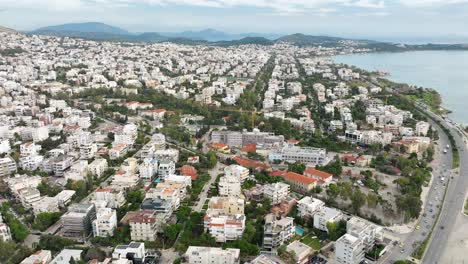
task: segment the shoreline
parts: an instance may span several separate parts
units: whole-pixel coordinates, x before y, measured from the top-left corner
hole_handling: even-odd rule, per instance
[[[438,111],[436,113],[463,128],[468,127],[468,120],[464,120],[465,115],[463,113],[460,109],[456,110],[452,107],[459,108],[461,107],[457,104],[451,106],[447,105],[447,95],[443,96],[442,91],[451,91],[447,88],[442,90],[441,87],[449,87],[445,85],[436,84],[432,85],[427,85],[415,84],[419,81],[400,80],[405,78],[403,76],[398,81],[395,77],[395,64],[392,71],[384,67],[379,67],[378,62],[376,63],[371,62],[367,63],[347,62],[337,61],[338,57],[344,58],[349,57],[362,57],[367,55],[378,54],[376,55],[387,54],[391,55],[395,54],[427,52],[447,52],[451,53],[456,52],[466,52],[466,50],[413,50],[409,51],[387,52],[364,52],[358,53],[338,54],[328,57],[336,64],[341,64],[355,67],[370,74],[374,74],[379,78],[387,80],[396,84],[406,85],[409,87],[422,87],[429,90],[435,91],[440,96],[441,100]],[[386,72],[388,74],[382,75],[378,74],[379,70]],[[427,88],[429,87],[439,87],[437,88]],[[455,118],[457,121],[453,120],[455,114]],[[430,70],[427,74],[431,74]],[[424,103],[421,99],[420,103]],[[434,112],[434,108],[430,110]],[[451,101],[453,104],[453,97]],[[418,82],[424,82],[423,80]],[[390,63],[389,65],[394,65]]]

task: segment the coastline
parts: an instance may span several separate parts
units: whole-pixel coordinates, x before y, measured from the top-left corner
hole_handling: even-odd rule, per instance
[[[468,52],[456,50],[448,50],[426,51],[417,50],[413,51],[391,52],[368,52],[362,53],[340,54],[329,57],[334,63],[346,65],[375,74],[379,78],[385,79],[393,83],[417,88],[422,87],[426,89],[436,91],[440,98],[440,103],[436,109],[433,104],[425,103],[432,106],[431,110],[436,113],[439,114],[462,127],[468,126],[468,120],[465,107],[460,98],[467,98],[467,94],[466,83],[468,82],[463,71],[466,64],[465,60],[468,56]],[[446,77],[442,78],[437,77],[442,75]],[[379,74],[383,72],[389,74]]]

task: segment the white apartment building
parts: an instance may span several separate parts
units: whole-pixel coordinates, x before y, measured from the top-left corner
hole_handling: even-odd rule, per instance
[[[27,188],[19,190],[18,195],[21,202],[24,207],[28,208],[32,208],[34,204],[40,201],[41,200],[41,196],[39,191],[37,188],[33,187],[28,187],[30,188]]]
[[[295,233],[294,218],[288,217],[278,217],[272,214],[269,214],[265,216],[264,234],[263,239],[263,248],[268,251],[274,251],[278,247],[282,245],[293,237]]]
[[[28,143],[21,144],[20,147],[20,153],[21,157],[31,156],[36,155],[38,155],[40,150],[41,150],[41,146],[39,145],[37,145],[32,142],[26,142]]]
[[[249,176],[249,169],[239,165],[233,164],[234,165],[230,165],[224,168],[224,172],[227,177],[234,177],[239,178],[242,184]]]
[[[226,249],[210,247],[200,247],[190,246],[187,250],[184,256],[187,260],[187,264],[240,264],[240,249],[228,248]]]
[[[383,227],[377,225],[371,222],[366,220],[359,217],[354,216],[347,221],[347,234],[349,234],[360,239],[365,247],[365,251],[368,251],[372,249],[376,242],[383,242]]]
[[[171,203],[172,207],[174,211],[178,209],[179,208],[181,199],[179,190],[174,188],[157,186],[154,188],[152,188],[146,192],[145,198],[147,198],[156,199],[154,198],[165,200]]]
[[[0,220],[0,241],[6,242],[7,241],[11,241],[12,239],[10,228],[4,222],[3,224]],[[1,215],[0,218],[1,220]]]
[[[234,197],[211,197],[208,204],[207,215],[211,215],[216,213],[235,214],[244,214],[244,201],[245,200]]]
[[[76,191],[72,190],[62,190],[61,192],[57,194],[54,198],[56,199],[59,206],[60,207],[64,207],[70,203],[73,196],[75,195]]]
[[[415,132],[416,136],[426,136],[430,128],[430,124],[428,122],[422,121],[420,121],[416,123],[416,125]]]
[[[158,161],[165,160],[170,160],[174,162],[175,163],[178,161],[179,157],[179,150],[170,148],[168,149],[159,149],[154,152],[154,156]]]
[[[52,256],[51,251],[47,250],[40,250],[36,252],[23,260],[20,264],[48,264],[52,260]]]
[[[323,206],[315,213],[314,218],[314,227],[320,230],[324,231],[328,233],[327,223],[332,222],[336,222],[342,219],[343,215],[343,213],[337,209],[324,206]]]
[[[158,218],[155,211],[151,210],[140,210],[133,215],[129,220],[131,231],[131,239],[135,241],[156,241],[158,228],[161,222]]]
[[[269,154],[269,160],[271,161],[278,160],[290,162],[292,163],[299,162],[306,164],[314,165],[321,164],[325,163],[326,159],[326,149],[305,147],[300,147],[289,144],[283,148],[280,152],[274,152]]]
[[[6,157],[4,158],[0,158],[0,177],[3,177],[8,176],[16,172],[17,170],[17,166],[15,161],[10,157]]]
[[[101,188],[96,190],[94,194],[94,200],[97,202],[104,202],[106,203],[106,207],[113,208],[118,208],[124,204],[126,203],[124,192],[124,190],[107,187],[109,188]]]
[[[154,176],[155,176],[158,170],[158,163],[156,159],[145,158],[141,164],[140,164],[138,169],[140,178],[145,179],[150,179]]]
[[[117,217],[116,210],[109,208],[99,208],[97,211],[96,215],[96,219],[92,222],[93,234],[96,237],[102,237],[113,236],[114,230],[116,229],[117,225]]]
[[[237,196],[237,197],[241,196],[242,192],[241,191],[241,182],[239,178],[235,177],[221,176],[218,185],[218,189],[219,195],[224,196]]]
[[[33,155],[29,156],[19,157],[19,166],[21,169],[33,171],[39,168],[44,159],[44,157],[40,155]]]
[[[289,184],[281,183],[283,182],[277,182],[279,183],[275,183],[264,185],[263,192],[264,197],[270,199],[272,205],[278,204],[285,200],[289,194]]]
[[[245,224],[246,218],[244,214],[234,214],[215,213],[212,215],[207,214],[204,218],[204,226],[205,230],[211,234],[216,240],[218,242],[225,243],[223,242],[229,241],[236,240],[241,238],[245,228]]]
[[[49,263],[52,264],[68,264],[70,263],[72,258],[75,260],[80,260],[81,258],[81,254],[83,251],[84,250],[70,249],[64,249]]]
[[[16,174],[14,177],[8,178],[4,178],[3,180],[7,183],[9,188],[14,195],[19,198],[19,194],[21,190],[28,188],[37,188],[38,185],[42,182],[42,178],[40,176],[36,176],[20,175]]]
[[[365,248],[363,244],[361,239],[348,234],[346,234],[341,237],[335,242],[335,262],[338,264],[357,264],[364,260],[365,253],[364,248]]]
[[[96,177],[101,177],[108,168],[108,164],[106,159],[98,158],[100,159],[95,159],[94,161],[90,163],[88,167],[88,171],[92,174],[98,176]]]
[[[146,253],[145,247],[144,243],[135,242],[131,242],[127,245],[117,245],[112,254],[112,259],[114,260],[127,259],[127,257],[130,253],[133,256],[134,260],[138,260],[142,263],[144,262]]]
[[[32,208],[35,215],[37,215],[44,212],[58,212],[59,210],[58,200],[54,197],[43,196],[38,202],[37,202],[33,204]]]
[[[125,144],[113,144],[113,146],[109,151],[109,155],[110,159],[117,159],[123,157],[129,150],[129,145]]]
[[[80,158],[86,160],[94,158],[97,152],[97,144],[93,142],[87,141],[89,142],[83,142],[80,146]]]
[[[318,199],[311,197],[307,196],[298,201],[297,207],[298,211],[298,215],[301,217],[313,217],[325,204],[324,202]]]
[[[161,160],[158,167],[158,175],[161,179],[165,179],[170,175],[176,174],[175,173],[175,162],[172,160]]]

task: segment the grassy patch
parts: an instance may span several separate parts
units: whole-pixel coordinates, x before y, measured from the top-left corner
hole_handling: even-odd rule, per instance
[[[311,247],[315,250],[320,250],[322,247],[322,245],[320,241],[317,237],[309,236],[311,235],[305,235],[300,241],[305,244]]]

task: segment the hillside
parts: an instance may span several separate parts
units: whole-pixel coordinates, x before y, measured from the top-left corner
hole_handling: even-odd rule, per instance
[[[65,34],[74,33],[78,35],[80,33],[104,33],[112,35],[129,35],[130,33],[123,29],[102,23],[96,22],[90,22],[86,23],[71,23],[60,25],[46,27],[40,28],[30,33],[38,34],[49,33],[53,32],[57,34]]]
[[[17,31],[14,30],[6,27],[0,26],[0,32],[11,32],[12,33]]]

